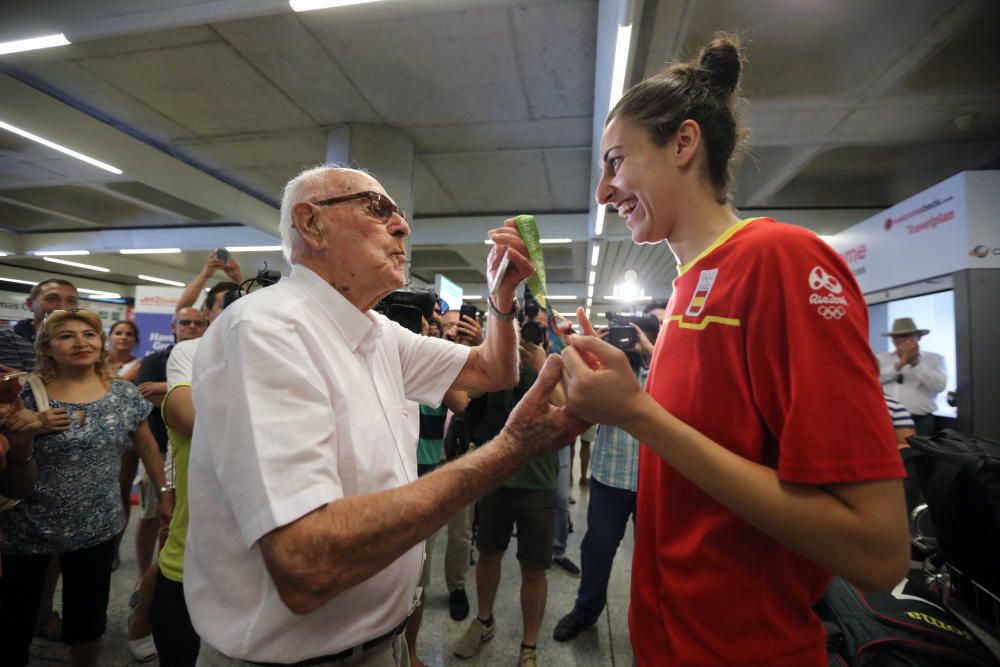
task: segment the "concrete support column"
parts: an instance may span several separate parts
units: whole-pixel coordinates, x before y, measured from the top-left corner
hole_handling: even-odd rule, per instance
[[[404,210],[411,222],[413,214],[414,149],[412,141],[402,133],[384,126],[364,123],[349,123],[331,129],[327,136],[326,162],[364,169],[379,181],[396,204]],[[411,256],[410,238],[406,239],[407,257]],[[406,265],[407,283],[410,278],[410,261]]]

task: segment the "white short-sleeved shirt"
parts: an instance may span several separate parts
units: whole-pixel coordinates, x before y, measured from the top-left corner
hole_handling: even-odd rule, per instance
[[[419,427],[418,403],[437,405],[464,365],[470,348],[412,333],[374,312],[362,313],[313,272],[297,264],[290,277],[235,302],[209,328],[194,357],[193,396],[196,414],[189,473],[190,520],[185,560],[185,595],[194,626],[202,639],[228,656],[255,661],[293,662],[341,651],[389,632],[405,618],[418,583],[424,551],[419,543],[371,579],[343,592],[311,614],[297,617],[282,603],[260,553],[258,538],[338,498],[382,491],[416,480],[416,445]]]
[[[166,369],[166,379],[168,387],[168,392],[181,382],[190,382],[193,376],[193,360],[202,338],[198,338],[180,342],[173,347],[168,359]]]

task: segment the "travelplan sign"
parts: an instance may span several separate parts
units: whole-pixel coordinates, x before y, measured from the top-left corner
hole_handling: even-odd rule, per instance
[[[844,257],[855,276],[863,293],[872,293],[972,268],[1000,268],[1000,170],[960,173],[834,236],[830,244]]]

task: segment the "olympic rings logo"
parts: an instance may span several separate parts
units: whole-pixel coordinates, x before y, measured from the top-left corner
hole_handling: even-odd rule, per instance
[[[821,306],[816,310],[820,315],[826,319],[840,319],[846,314],[846,310],[840,306]]]

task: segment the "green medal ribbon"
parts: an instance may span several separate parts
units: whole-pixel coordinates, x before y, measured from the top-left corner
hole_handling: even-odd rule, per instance
[[[526,281],[531,292],[541,308],[546,312],[550,312],[547,300],[547,291],[543,252],[537,227],[533,215],[519,215],[513,218],[519,233],[526,247],[531,261],[535,268],[535,272]]]
[[[558,329],[558,321],[559,313],[548,305],[548,300],[544,259],[538,229],[533,215],[519,215],[514,218],[515,224],[528,252],[531,261],[535,268],[535,272],[526,281],[528,287],[539,306],[547,315],[547,327],[552,352],[559,353],[566,345]]]

